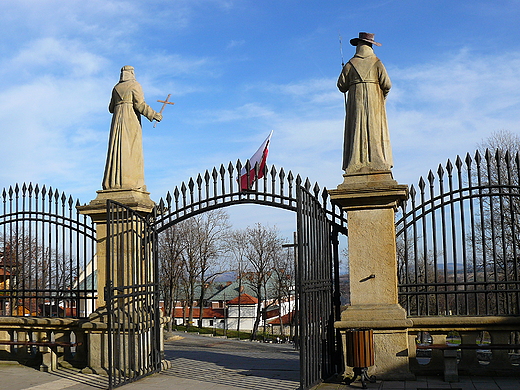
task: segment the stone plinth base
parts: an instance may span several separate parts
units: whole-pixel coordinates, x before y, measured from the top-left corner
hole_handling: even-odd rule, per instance
[[[416,378],[409,369],[409,355],[407,339],[407,329],[393,329],[389,330],[381,329],[373,329],[374,339],[375,366],[368,367],[368,376],[374,375],[379,380],[413,380]],[[354,368],[347,365],[346,357],[345,355],[344,364],[345,369],[344,376],[352,377],[354,374]],[[342,336],[343,349],[346,350],[346,329],[339,329]]]
[[[384,380],[410,380],[415,378],[409,369],[408,336],[407,328],[412,325],[412,321],[406,318],[406,312],[400,305],[368,305],[350,306],[342,313],[340,321],[335,322],[335,328],[340,330],[346,351],[346,342],[345,331],[349,329],[374,329],[374,343],[375,365],[369,368],[368,373]],[[348,367],[345,359],[346,375],[352,375],[354,367]]]
[[[102,307],[89,316],[89,321],[84,323],[82,327],[87,337],[86,343],[88,348],[88,366],[82,369],[82,373],[104,375],[109,375],[108,365],[108,344],[109,330],[107,325],[108,321],[106,307]],[[170,317],[164,317],[161,312],[160,320],[159,333],[158,337],[160,341],[160,356],[164,358],[164,324],[170,321]],[[137,340],[140,336],[134,332],[129,333],[124,331],[124,326],[119,325],[119,337],[123,337],[127,338],[132,337],[136,338],[135,346],[140,345]],[[171,363],[164,359],[160,363],[162,369],[170,368]],[[122,362],[130,363],[129,359],[127,355],[121,355],[119,359]],[[155,347],[149,344],[145,350],[150,351]],[[144,352],[136,349],[135,357]],[[148,342],[152,344],[156,343],[156,339],[149,339]],[[143,356],[137,361],[144,361],[149,357]],[[122,351],[113,351],[116,353],[122,353]]]
[[[363,329],[403,329],[413,326],[413,322],[406,317],[406,312],[399,304],[385,305],[353,305],[348,307],[341,315],[341,320],[335,322],[335,328],[344,329],[362,328]]]
[[[380,172],[373,172],[353,174],[343,174],[344,180],[335,190],[328,191],[332,201],[346,210],[379,208],[386,207],[390,207],[395,208],[399,202],[406,200],[408,197],[408,185],[400,185],[394,180],[390,171],[382,171]]]
[[[155,205],[155,204],[150,198],[150,193],[145,191],[130,189],[114,189],[112,190],[101,190],[97,191],[98,196],[87,205],[79,206],[77,208],[80,213],[91,216],[96,223],[97,216],[102,219],[105,214],[106,216],[106,203],[108,199],[115,201],[129,207],[138,212],[147,213],[151,212]]]

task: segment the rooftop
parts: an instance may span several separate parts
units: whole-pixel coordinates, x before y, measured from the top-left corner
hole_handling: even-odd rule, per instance
[[[239,296],[227,302],[230,305],[253,305],[258,303],[258,299],[248,294],[244,293]]]

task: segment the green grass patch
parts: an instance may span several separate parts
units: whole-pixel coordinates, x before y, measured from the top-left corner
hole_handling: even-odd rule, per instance
[[[251,337],[251,332],[246,332],[242,331],[238,332],[235,330],[227,330],[216,328],[211,327],[207,328],[201,328],[194,326],[187,327],[182,325],[174,326],[172,330],[181,332],[185,332],[203,334],[212,334],[215,336],[225,336],[228,338],[232,339],[249,340]],[[261,341],[272,341],[276,340],[277,336],[268,333],[258,332],[257,335],[256,340]],[[284,341],[288,341],[288,337],[284,336]]]

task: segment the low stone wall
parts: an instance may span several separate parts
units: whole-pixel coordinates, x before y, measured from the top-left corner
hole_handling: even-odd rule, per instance
[[[17,361],[28,366],[39,366],[41,370],[56,370],[58,366],[83,368],[88,364],[88,355],[87,351],[88,343],[85,326],[89,321],[83,320],[64,318],[5,317],[0,317],[0,360],[8,360]]]
[[[106,375],[108,371],[108,344],[107,325],[102,316],[92,315],[90,319],[48,318],[20,317],[0,317],[0,360],[17,361],[22,364],[37,367],[44,371],[56,370],[60,367],[71,367],[80,368],[84,372]],[[161,355],[164,351],[163,326],[171,319],[168,317],[161,317],[160,337],[161,341]],[[69,344],[72,346],[60,346],[59,344],[65,345]],[[166,362],[163,362],[163,367],[167,366]]]
[[[510,349],[486,349],[485,344],[519,344],[520,326],[520,317],[467,317],[447,316],[445,317],[431,317],[411,318],[414,327],[408,329],[409,339],[409,358],[410,370],[416,375],[443,375],[444,371],[445,358],[444,351],[440,349],[417,349],[416,345],[428,346],[428,344],[443,345],[448,342],[452,344],[483,345],[481,349],[464,349],[457,351],[457,368],[459,375],[486,376],[520,376],[520,350]]]

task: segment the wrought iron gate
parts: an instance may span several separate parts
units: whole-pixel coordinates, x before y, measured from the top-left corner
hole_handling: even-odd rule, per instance
[[[156,232],[150,219],[127,207],[110,200],[107,203],[107,252],[106,277],[107,287],[105,292],[108,320],[108,356],[109,388],[118,387],[160,370],[161,357],[160,352],[159,295],[157,278],[158,272],[156,257]]]
[[[309,389],[337,372],[339,362],[337,358],[334,327],[334,311],[333,298],[334,294],[333,271],[333,263],[331,254],[332,232],[332,227],[325,210],[317,199],[308,191],[300,186],[297,191],[297,220],[298,250],[297,273],[297,291],[299,299],[299,327],[300,361],[300,382],[302,390]]]

